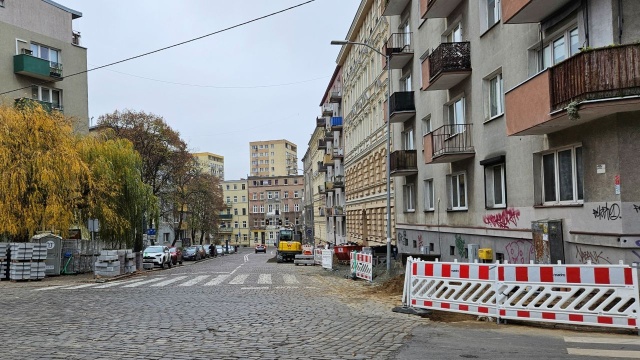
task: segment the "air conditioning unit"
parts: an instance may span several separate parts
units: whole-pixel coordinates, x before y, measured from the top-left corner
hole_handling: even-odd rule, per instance
[[[21,54],[32,55],[33,55],[33,54],[32,50],[24,48],[22,49],[21,50]]]

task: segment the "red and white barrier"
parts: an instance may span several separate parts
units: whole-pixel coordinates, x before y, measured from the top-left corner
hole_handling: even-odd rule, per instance
[[[365,280],[372,281],[373,277],[373,256],[369,254],[358,253],[352,252],[350,256],[352,264],[352,268],[355,268],[355,274],[357,278],[360,278]]]
[[[544,322],[639,329],[640,300],[637,271],[626,265],[587,265],[495,264],[477,264],[433,262],[426,262],[409,258],[407,264],[409,275],[405,277],[404,300],[408,306],[481,315],[495,316],[499,319],[512,319]]]
[[[322,263],[322,253],[323,249],[321,248],[315,248],[314,251],[314,263],[317,265],[321,265]]]

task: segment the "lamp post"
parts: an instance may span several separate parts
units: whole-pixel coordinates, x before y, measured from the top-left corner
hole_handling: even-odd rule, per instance
[[[387,147],[386,162],[386,201],[387,223],[387,272],[389,275],[391,268],[391,218],[390,205],[391,201],[390,196],[390,151],[391,147],[390,136],[391,129],[390,125],[391,105],[391,79],[390,56],[383,53],[369,44],[360,42],[355,42],[343,40],[333,40],[330,45],[359,45],[364,46],[385,57],[386,63],[388,91],[387,96],[387,130],[386,143]]]

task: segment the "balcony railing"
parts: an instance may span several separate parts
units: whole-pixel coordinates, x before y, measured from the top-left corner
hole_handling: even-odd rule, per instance
[[[340,103],[342,99],[342,88],[340,87],[335,87],[331,89],[330,93],[329,102],[334,103]]]
[[[72,30],[72,44],[75,45],[81,45],[80,41],[81,39],[81,33],[78,31]]]
[[[332,156],[334,159],[339,158],[343,158],[344,156],[344,151],[342,147],[334,147],[332,150]]]
[[[343,124],[343,118],[341,117],[332,117],[330,121],[331,127],[332,129],[336,128],[337,129],[342,128]]]
[[[475,156],[475,152],[472,141],[472,124],[457,124],[455,125],[445,125],[424,136],[425,138],[425,163],[449,163]]]
[[[331,154],[325,154],[324,157],[324,161],[323,161],[325,166],[328,165],[333,165],[334,163],[334,161]]]
[[[344,176],[338,175],[334,177],[334,186],[337,188],[344,188],[345,185],[344,180]]]
[[[411,41],[412,39],[412,33],[392,33],[385,46],[385,52],[390,58],[390,65],[392,69],[402,69],[413,57],[414,52]]]
[[[327,166],[324,165],[323,161],[318,161],[317,164],[318,168],[318,172],[327,172]]]
[[[390,174],[393,176],[406,176],[415,174],[418,172],[417,161],[417,150],[397,150],[392,152],[390,158]]]
[[[233,228],[231,227],[220,227],[218,231],[221,234],[231,234],[233,232]]]
[[[422,19],[433,18],[444,18],[448,17],[455,8],[460,4],[462,0],[420,0],[420,13]]]
[[[390,100],[390,114],[391,116],[390,121],[393,123],[398,123],[403,122],[414,116],[416,111],[415,107],[414,92],[412,91],[403,91],[401,92],[395,92],[391,95]]]
[[[326,125],[326,119],[323,117],[318,117],[316,120],[316,126],[319,127],[325,127]]]
[[[318,139],[318,150],[326,149],[327,145],[327,141],[324,139]]]
[[[43,59],[27,54],[21,54],[13,56],[14,64],[14,73],[23,75],[39,79],[53,81],[62,80],[62,64]]]
[[[326,193],[326,189],[324,185],[318,185],[318,192],[319,194],[323,194]]]
[[[429,84],[426,90],[447,90],[457,84],[465,78],[470,75],[471,71],[470,46],[470,42],[453,42],[451,43],[442,43],[428,56],[429,66]]]
[[[400,15],[402,14],[404,10],[410,2],[410,0],[386,0],[385,8],[384,8],[383,12],[383,16],[391,16]]]
[[[326,131],[324,136],[325,140],[333,140],[334,137],[333,132],[334,131]]]
[[[233,216],[233,214],[219,214],[219,219],[222,220],[231,220]]]
[[[14,106],[18,108],[29,107],[39,104],[46,112],[50,112],[54,110],[58,111],[63,112],[63,107],[61,104],[49,102],[42,101],[29,98],[16,98],[14,104]]]
[[[327,192],[335,190],[334,189],[334,183],[331,181],[325,181],[325,187]]]
[[[322,107],[322,116],[329,117],[334,115],[334,108],[333,104],[329,103],[325,103]]]

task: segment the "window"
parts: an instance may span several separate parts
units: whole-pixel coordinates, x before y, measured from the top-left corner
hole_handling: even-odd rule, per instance
[[[238,215],[238,210],[236,207],[234,210],[234,215],[238,216],[236,215]]]
[[[242,215],[247,215],[247,209],[246,208],[242,208]]]
[[[294,198],[298,198],[299,196],[299,195],[298,191],[294,191]]]
[[[400,91],[408,92],[412,91],[412,82],[411,73],[406,74],[408,75],[403,76],[400,80]]]
[[[234,190],[237,190],[237,186],[235,183],[233,186]]]
[[[408,183],[403,186],[404,208],[405,212],[414,212],[415,210],[414,198],[415,196],[415,188],[413,183]]]
[[[427,179],[429,180],[424,180],[424,207],[425,211],[433,211],[434,209],[434,194],[433,179]]]
[[[289,204],[284,204],[284,212],[289,212]]]
[[[457,23],[445,36],[446,38],[446,42],[462,42],[462,34],[461,23]]]
[[[484,170],[485,182],[485,204],[486,208],[506,208],[506,189],[505,166],[504,162],[499,164],[489,165],[485,166]]]
[[[226,185],[226,190],[230,190],[230,185]]]
[[[234,228],[236,228],[236,230],[239,226],[238,221],[235,221],[234,224]]]
[[[260,208],[259,213],[264,213],[264,205],[260,205]]]
[[[41,86],[32,86],[32,99],[52,104],[52,108],[57,109],[62,109],[62,90],[52,89]]]
[[[487,10],[487,29],[494,25],[495,23],[499,22],[501,17],[500,4],[500,0],[486,0]]]
[[[236,196],[233,197],[233,202],[236,203],[238,202],[238,197]]]
[[[264,200],[264,192],[261,192],[260,195],[260,200]]]
[[[31,43],[30,48],[33,56],[49,61],[52,68],[57,68],[61,69],[60,60],[60,51],[55,49],[54,49],[38,44]]]
[[[294,210],[295,212],[299,212],[299,204],[295,203],[297,204],[294,204]]]
[[[499,74],[489,80],[489,119],[493,118],[503,114],[504,112],[504,98],[503,83],[502,74]]]
[[[226,199],[226,203],[230,203],[231,202],[230,197],[231,196],[227,196]]]
[[[538,71],[541,71],[562,61],[574,55],[579,52],[579,33],[577,27],[573,27],[568,30],[555,37],[553,37],[543,45],[542,49],[539,49],[537,53],[538,59]]]
[[[562,203],[581,202],[584,198],[584,193],[583,182],[584,176],[582,150],[582,146],[577,146],[570,148],[556,151],[542,155],[542,194],[544,203]]]
[[[413,128],[409,128],[404,130],[402,134],[403,149],[406,150],[414,150],[414,138],[413,134],[414,134]]]
[[[289,193],[288,191],[284,191],[283,194],[284,199],[290,198],[289,197]]]
[[[464,173],[459,173],[448,176],[449,203],[449,210],[467,210],[467,201],[466,203],[467,195],[466,179]]]
[[[423,136],[429,134],[432,130],[431,120],[431,116],[429,115],[422,119],[422,134]]]
[[[464,130],[465,119],[464,106],[464,97],[459,99],[452,102],[447,105],[447,111],[448,123],[450,127],[451,134],[455,134],[462,133]]]
[[[247,201],[246,196],[243,195],[242,197],[242,201],[243,203]]]
[[[257,193],[254,192],[252,195],[252,199],[255,200],[257,200]]]
[[[273,205],[271,204],[269,204],[267,210],[268,213],[272,213],[273,211]]]
[[[245,190],[245,186],[246,188],[245,184],[242,184],[241,187],[242,190]]]

